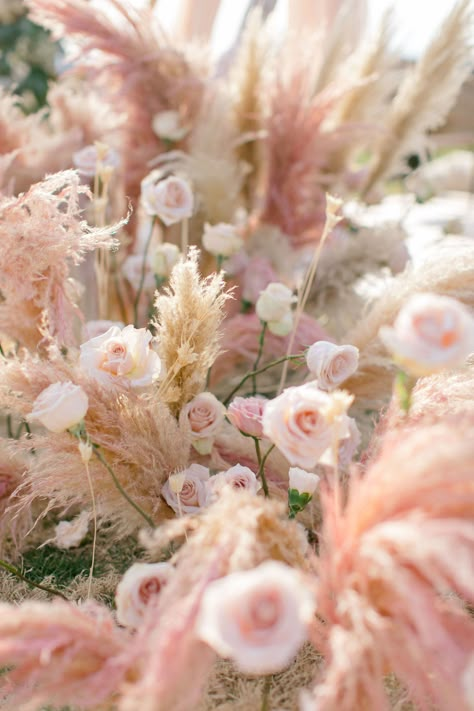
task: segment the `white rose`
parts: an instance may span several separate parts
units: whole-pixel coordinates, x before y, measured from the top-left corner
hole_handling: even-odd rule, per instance
[[[269,331],[275,335],[283,337],[287,335],[292,331],[294,323],[293,317],[293,313],[289,311],[278,321],[271,321],[267,322],[267,326]]]
[[[426,293],[413,296],[401,309],[392,328],[381,327],[379,334],[382,341],[395,358],[407,372],[418,377],[461,365],[474,350],[474,318],[463,304],[449,297]]]
[[[351,345],[344,345],[338,346],[332,343],[325,341],[317,341],[308,350],[306,356],[306,360],[308,368],[318,381],[318,386],[324,390],[331,390],[337,387],[348,378],[357,370],[359,358],[359,350],[355,347]]]
[[[297,467],[291,467],[289,470],[289,489],[295,489],[300,493],[304,493],[312,495],[316,489],[319,483],[320,477],[314,473],[302,469]]]
[[[83,340],[89,340],[95,337],[103,334],[111,328],[115,326],[121,329],[124,328],[124,323],[119,321],[103,320],[93,320],[86,322],[82,330]]]
[[[261,321],[268,322],[278,322],[285,318],[290,310],[295,298],[291,290],[282,283],[272,282],[261,292],[256,304],[256,312]]]
[[[158,356],[149,346],[152,339],[152,334],[144,328],[136,329],[131,324],[122,329],[113,326],[107,332],[88,341],[81,345],[79,362],[82,369],[90,376],[107,386],[119,381],[122,385],[128,383],[133,387],[140,387],[149,385],[159,376],[161,368],[161,362]]]
[[[245,490],[251,493],[256,494],[261,489],[261,485],[253,471],[248,467],[237,464],[229,469],[219,473],[211,477],[208,482],[208,498],[207,502],[211,503],[217,499],[225,488],[229,487],[237,491]]]
[[[282,452],[291,464],[307,469],[313,468],[327,449],[331,447],[335,438],[340,439],[347,435],[344,430],[345,420],[341,423],[342,416],[337,416],[332,412],[334,404],[333,396],[317,388],[313,382],[301,386],[288,388],[279,396],[267,403],[263,416],[263,431]]]
[[[169,110],[157,113],[152,120],[152,127],[155,134],[161,139],[176,142],[181,140],[186,136],[189,131],[188,127],[181,125],[180,116],[179,111]]]
[[[223,404],[210,392],[203,392],[196,396],[195,398],[182,408],[180,415],[180,422],[187,422],[191,429],[193,439],[198,449],[202,454],[209,453],[212,446],[212,442],[215,435],[220,428],[224,420],[226,410]],[[199,442],[203,445],[199,448]]]
[[[249,571],[234,573],[209,584],[204,593],[196,625],[196,635],[222,656],[233,660],[243,673],[259,675],[279,672],[288,666],[307,638],[307,629],[315,610],[314,596],[304,585],[302,576],[296,571],[283,563],[268,561]]]
[[[161,180],[157,183],[146,178],[142,181],[141,194],[142,204],[146,213],[153,216],[158,216],[167,227],[190,217],[193,213],[194,201],[192,190],[188,182],[181,178],[175,176],[171,176]]]
[[[172,477],[179,477],[179,486],[175,486],[177,482],[170,477],[162,488],[161,493],[163,497],[170,507],[178,514],[187,513],[193,513],[197,512],[207,504],[208,495],[207,484],[209,477],[209,469],[199,464],[193,464],[185,470]]]
[[[145,263],[143,255],[136,254],[132,254],[125,259],[122,266],[122,273],[136,292],[139,288],[142,280],[143,269],[144,267],[144,274],[143,289],[150,290],[155,288],[155,282],[151,262],[149,258],[145,259]]]
[[[135,629],[139,627],[143,620],[147,606],[158,597],[162,589],[167,583],[174,569],[171,564],[163,562],[154,564],[138,563],[131,566],[126,572],[117,587],[115,599],[118,620],[121,625]]]
[[[37,420],[50,431],[57,433],[63,432],[82,421],[88,409],[88,397],[82,388],[70,381],[54,383],[41,392],[34,402],[32,411],[27,420]]]
[[[55,538],[54,542],[57,547],[65,550],[79,546],[87,534],[90,516],[89,511],[83,511],[71,521],[61,521],[55,528]]]
[[[100,174],[104,168],[114,169],[118,167],[120,162],[118,155],[114,150],[103,144],[96,144],[87,146],[73,154],[73,161],[75,166],[81,174],[87,177],[94,177],[96,173]]]
[[[152,258],[152,265],[153,271],[159,278],[168,278],[170,275],[173,268],[179,260],[181,253],[178,247],[174,244],[167,242],[158,245]]]
[[[219,256],[227,258],[231,257],[240,252],[244,244],[243,240],[233,225],[225,223],[220,223],[213,225],[206,223],[204,227],[204,233],[202,239],[202,243],[205,249],[214,256]]]

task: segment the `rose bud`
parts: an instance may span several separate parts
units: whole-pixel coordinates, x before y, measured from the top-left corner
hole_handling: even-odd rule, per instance
[[[153,179],[147,178],[142,182],[141,195],[142,204],[146,213],[153,216],[158,216],[165,225],[169,226],[188,218],[193,214],[194,202],[193,193],[189,184],[186,180],[175,176],[171,176],[156,183]]]
[[[143,621],[146,609],[151,602],[156,600],[162,589],[167,583],[174,569],[171,564],[163,562],[153,564],[139,563],[133,564],[126,572],[117,587],[115,599],[118,622],[124,626],[136,629]]]
[[[231,423],[245,434],[254,437],[261,438],[263,434],[262,418],[265,407],[268,401],[265,397],[255,396],[253,397],[236,397],[229,406],[227,413],[227,417]]]
[[[318,381],[318,387],[324,390],[331,390],[338,387],[357,370],[359,358],[359,352],[357,348],[351,345],[344,345],[338,346],[332,343],[325,341],[317,341],[308,350],[306,356],[306,360],[308,368]]]
[[[88,397],[82,388],[69,381],[54,383],[41,392],[34,402],[32,411],[28,417],[28,421],[37,420],[50,431],[57,433],[63,432],[81,422],[86,414],[88,407]]]
[[[186,514],[199,512],[201,508],[206,507],[208,496],[207,483],[209,479],[209,469],[199,464],[191,464],[187,469],[169,477],[168,481],[162,486],[161,494],[170,507],[178,514]]]

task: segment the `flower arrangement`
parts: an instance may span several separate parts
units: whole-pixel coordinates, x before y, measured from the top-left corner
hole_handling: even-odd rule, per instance
[[[165,38],[151,3],[138,9],[122,0],[106,0],[99,10],[85,0],[27,0],[32,19],[81,50],[50,92],[49,116],[20,116],[10,94],[0,96],[0,497],[0,696],[6,708],[186,711],[193,709],[361,711],[398,708],[404,695],[418,708],[471,709],[474,684],[474,398],[474,248],[468,236],[446,244],[418,266],[411,264],[400,224],[382,229],[363,223],[367,203],[380,200],[407,150],[424,145],[427,132],[441,123],[469,70],[469,2],[459,0],[417,66],[408,69],[392,98],[385,89],[394,64],[387,48],[388,18],[371,41],[361,38],[348,56],[350,13],[342,12],[327,34],[314,72],[289,35],[277,51],[263,7],[251,11],[227,66],[211,67],[193,45]],[[306,3],[296,1],[293,21],[303,22]]]

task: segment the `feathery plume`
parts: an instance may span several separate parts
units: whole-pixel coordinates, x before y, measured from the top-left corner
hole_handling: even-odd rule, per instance
[[[472,65],[472,8],[470,0],[459,0],[430,44],[419,62],[407,75],[401,85],[394,100],[385,122],[384,133],[375,149],[375,158],[371,166],[363,188],[363,194],[367,195],[374,186],[391,171],[400,157],[414,148],[419,148],[420,138],[428,131],[441,126],[453,104],[463,83],[470,73]]]
[[[220,351],[220,327],[224,317],[224,305],[230,294],[224,292],[225,283],[221,274],[215,274],[203,279],[198,272],[198,251],[192,248],[187,259],[183,260],[174,267],[170,280],[170,287],[157,296],[155,303],[157,314],[156,326],[159,351],[166,374],[159,388],[160,395],[172,408],[174,412],[179,412],[182,406],[204,389],[208,371],[216,359]]]
[[[389,708],[383,686],[383,677],[390,669],[406,684],[413,701],[423,707],[433,698],[442,709],[451,706],[468,711],[468,701],[463,692],[463,675],[473,653],[474,623],[460,601],[472,602],[474,586],[474,489],[472,475],[474,460],[474,443],[470,435],[474,421],[460,417],[414,429],[405,429],[387,436],[380,455],[362,479],[355,476],[350,480],[348,504],[341,515],[336,511],[334,493],[323,486],[323,525],[318,566],[319,595],[313,642],[326,656],[326,668],[307,704],[308,709],[316,706],[323,711],[363,708],[379,711]]]

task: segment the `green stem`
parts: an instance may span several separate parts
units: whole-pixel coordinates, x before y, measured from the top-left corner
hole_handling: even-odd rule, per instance
[[[134,326],[138,328],[138,310],[140,298],[142,293],[146,274],[146,265],[148,252],[151,242],[155,225],[156,217],[153,217],[151,224],[150,231],[145,245],[140,282],[136,294],[134,304]]]
[[[25,577],[19,570],[7,562],[0,559],[0,567],[4,569],[17,577],[28,584],[33,587],[49,593],[50,594],[60,597],[66,601],[69,601],[62,593],[56,590],[40,584],[34,582]]]
[[[217,255],[216,260],[216,271],[219,272],[221,271],[224,259],[225,258],[221,255]]]
[[[12,417],[10,414],[6,416],[7,433],[8,438],[14,438],[12,422]]]
[[[124,489],[117,478],[113,470],[105,458],[100,450],[99,445],[92,443],[93,450],[95,455],[107,469],[113,480],[116,487],[122,495],[129,503],[143,518],[151,528],[155,527],[153,520],[133,501]]]
[[[252,370],[246,374],[223,401],[224,406],[228,405],[232,398],[245,383],[248,379],[252,377],[260,374],[264,372],[273,367],[285,362],[287,360],[295,360],[302,359],[302,355],[291,355],[287,356],[285,355],[280,358],[275,360],[256,370]]]
[[[271,686],[271,676],[266,676],[264,682],[262,694],[262,700],[261,711],[269,711],[269,694]]]
[[[258,368],[259,363],[261,359],[263,351],[264,341],[267,326],[267,322],[263,322],[261,332],[260,332],[258,353],[252,369],[254,372],[252,379],[252,394],[256,396],[257,388],[257,377],[255,372]]]
[[[263,491],[264,491],[265,497],[269,498],[270,497],[268,485],[265,474],[265,465],[268,457],[275,447],[275,444],[271,445],[263,457],[261,456],[260,445],[257,439],[253,438],[256,444],[257,457],[259,464],[259,468],[257,474],[257,478],[261,479]]]

